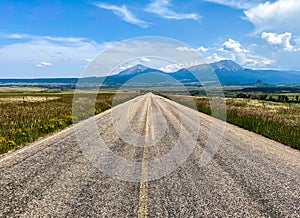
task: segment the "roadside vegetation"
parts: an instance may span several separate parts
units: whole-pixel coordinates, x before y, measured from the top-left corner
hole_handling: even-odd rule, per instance
[[[297,149],[300,149],[300,103],[298,103],[298,94],[282,95],[268,95],[270,100],[260,100],[261,98],[259,94],[247,96],[246,98],[242,98],[241,93],[237,96],[226,99],[226,104],[227,122],[231,123],[243,128],[257,133],[269,138]],[[193,97],[195,103],[198,111],[211,115],[211,111],[208,98],[206,97]],[[162,95],[165,97],[169,98],[187,106],[191,106],[191,97],[168,95]],[[264,94],[263,98],[265,98]]]
[[[243,98],[261,100],[266,101],[277,102],[294,103],[300,103],[300,100],[299,95],[291,94],[281,94],[277,95],[271,94],[252,94],[238,93],[236,96],[236,98]]]
[[[118,94],[118,98],[117,102],[114,100],[115,92],[98,93],[93,114],[87,112],[80,117],[73,119],[72,111],[73,93],[71,92],[67,92],[43,90],[13,90],[9,89],[5,90],[1,89],[0,94],[0,154],[6,153],[7,151],[16,149],[41,137],[46,135],[63,129],[72,124],[74,119],[76,122],[93,115],[98,114],[112,107],[112,103],[116,104],[124,102],[139,95],[138,93],[124,93]]]

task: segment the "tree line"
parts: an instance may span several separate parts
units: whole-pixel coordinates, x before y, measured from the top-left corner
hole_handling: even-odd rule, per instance
[[[298,95],[294,97],[290,97],[286,95],[278,95],[274,96],[266,94],[252,94],[238,93],[236,96],[236,98],[244,98],[253,99],[269,101],[276,102],[296,103],[300,103],[300,97]]]

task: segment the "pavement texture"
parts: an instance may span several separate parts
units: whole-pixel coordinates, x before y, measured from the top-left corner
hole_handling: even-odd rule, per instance
[[[300,217],[300,152],[264,137],[218,120],[156,95],[148,93],[75,125],[59,133],[40,140],[22,149],[4,156],[0,160],[0,217]],[[213,137],[211,143],[221,143],[215,153],[206,146],[211,134],[222,139],[215,142]],[[213,157],[207,164],[201,164],[204,150]],[[219,126],[223,126],[225,130],[224,135],[217,131]],[[216,124],[215,134],[212,134],[212,124]]]

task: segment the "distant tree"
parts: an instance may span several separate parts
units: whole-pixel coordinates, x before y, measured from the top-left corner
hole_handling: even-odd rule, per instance
[[[275,101],[275,100],[272,95],[268,95],[266,99],[268,101]]]
[[[284,96],[284,102],[289,102],[289,100],[288,96]]]
[[[266,100],[268,95],[264,94],[260,94],[262,95],[259,95],[258,99],[261,100]]]
[[[247,98],[247,95],[243,93],[238,93],[236,97],[239,98]]]
[[[191,90],[190,93],[191,96],[199,96],[200,94],[198,90]]]
[[[288,96],[284,95],[279,95],[277,99],[278,102],[288,102],[289,100]]]
[[[259,97],[257,95],[253,94],[251,94],[250,97],[252,99],[259,99]]]

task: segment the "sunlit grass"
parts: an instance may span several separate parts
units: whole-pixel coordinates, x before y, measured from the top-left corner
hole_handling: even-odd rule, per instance
[[[8,95],[5,93],[1,93],[0,98],[0,154],[6,153],[7,151],[16,149],[41,137],[46,135],[63,129],[72,124],[73,120],[78,121],[82,120],[111,108],[114,99],[115,93],[111,92],[99,93],[97,96],[95,106],[91,114],[84,110],[81,117],[73,117],[72,111],[73,95],[68,92],[60,92],[52,94],[48,92],[43,96],[36,96],[37,94],[42,95],[32,90],[29,92]],[[122,93],[118,95],[118,104],[140,95],[138,93]]]
[[[246,129],[257,133],[277,141],[295,148],[300,149],[300,103],[286,103],[274,102],[259,100],[235,98],[226,98],[226,113],[227,117],[226,121]],[[208,98],[204,97],[194,97],[193,99],[198,111],[211,115],[211,110]],[[186,106],[190,106],[191,98],[190,96],[170,96],[168,97]]]

